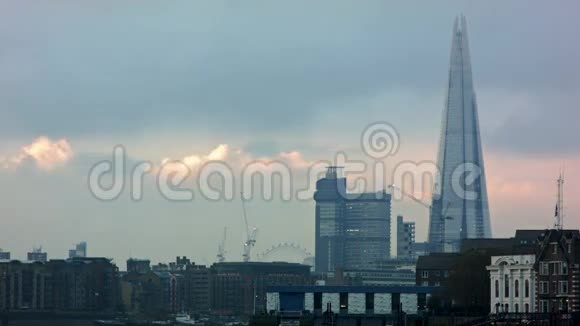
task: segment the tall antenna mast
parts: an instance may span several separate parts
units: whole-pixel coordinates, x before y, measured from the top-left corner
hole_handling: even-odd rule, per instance
[[[562,171],[557,181],[557,188],[558,186],[557,195],[557,201],[555,215],[555,229],[559,230],[563,228],[564,220],[564,213],[563,190],[564,180],[563,178]]]

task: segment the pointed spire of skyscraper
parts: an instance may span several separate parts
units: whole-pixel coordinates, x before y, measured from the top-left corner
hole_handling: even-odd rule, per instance
[[[434,251],[458,251],[461,238],[484,238],[491,237],[491,230],[483,159],[480,138],[476,99],[473,85],[467,31],[466,20],[463,15],[455,19],[453,30],[447,95],[443,114],[441,135],[438,154],[438,163],[439,173],[435,187],[432,207],[430,212],[429,241]]]

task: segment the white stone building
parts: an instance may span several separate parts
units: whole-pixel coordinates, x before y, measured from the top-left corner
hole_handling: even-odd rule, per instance
[[[490,310],[492,314],[504,312],[517,313],[535,312],[536,301],[535,285],[536,277],[534,269],[535,255],[510,255],[508,256],[495,256],[491,257],[491,265],[487,266],[487,269],[490,273]]]

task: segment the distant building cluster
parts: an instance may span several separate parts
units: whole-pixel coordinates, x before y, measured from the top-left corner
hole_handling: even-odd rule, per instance
[[[33,250],[32,251],[27,253],[27,260],[31,262],[46,262],[48,261],[48,257],[47,253],[42,251],[42,247],[37,247],[39,248],[33,248]]]
[[[10,252],[3,251],[0,247],[0,261],[3,260],[9,260],[11,259],[11,255]]]
[[[83,241],[75,245],[75,248],[69,250],[69,258],[82,258],[87,257],[87,243]]]
[[[224,262],[216,263],[209,267],[193,263],[185,257],[177,257],[176,261],[169,264],[159,264],[151,267],[148,260],[128,259],[127,264],[127,272],[121,276],[121,287],[123,305],[131,315],[154,315],[173,314],[181,312],[196,313],[212,313],[220,315],[251,315],[257,312],[262,313],[266,312],[266,287],[273,285],[306,285],[312,282],[309,266],[295,263],[237,262]]]
[[[185,257],[177,257],[176,261],[168,264],[159,264],[151,266],[149,260],[129,259],[127,263],[127,271],[120,271],[109,259],[103,258],[76,257],[68,260],[32,261],[0,260],[0,311],[9,312],[44,312],[49,311],[72,312],[123,312],[137,319],[157,319],[181,313],[211,313],[219,315],[249,315],[266,312],[266,287],[276,285],[307,285],[313,283],[309,266],[295,263],[237,262],[228,262],[216,263],[209,267],[195,264]]]

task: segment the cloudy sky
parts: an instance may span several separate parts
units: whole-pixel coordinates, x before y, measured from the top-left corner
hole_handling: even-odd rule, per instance
[[[144,159],[153,163],[155,173],[166,159],[186,160],[193,170],[212,158],[226,161],[236,172],[251,161],[280,161],[291,167],[296,184],[304,183],[306,169],[319,160],[331,160],[339,150],[354,159],[366,159],[359,142],[366,125],[385,120],[396,128],[400,137],[399,152],[383,161],[391,173],[400,162],[435,161],[447,75],[453,18],[461,12],[467,17],[475,85],[478,97],[493,233],[497,236],[511,236],[516,228],[544,228],[553,224],[557,172],[564,166],[566,181],[566,227],[580,228],[580,141],[580,45],[575,41],[580,27],[576,16],[580,9],[576,1],[450,1],[397,3],[386,1],[101,1],[85,2],[58,0],[48,2],[2,1],[0,7],[0,246],[20,259],[34,245],[42,245],[52,258],[64,257],[71,244],[86,239],[91,255],[113,257],[122,267],[129,256],[166,261],[177,255],[188,255],[201,264],[213,262],[224,225],[229,229],[227,245],[229,260],[240,259],[243,234],[240,199],[209,201],[198,195],[190,202],[170,202],[160,195],[151,176],[146,177],[142,201],[133,201],[127,188],[115,201],[102,202],[94,198],[87,184],[90,167],[111,157],[114,145],[122,145],[126,151],[128,169]],[[256,253],[280,242],[294,242],[314,250],[314,202],[307,200],[285,201],[276,196],[271,202],[255,198],[246,202],[250,223],[260,228]],[[418,223],[418,240],[426,239],[428,210],[409,199],[393,203],[393,215],[402,214]]]

